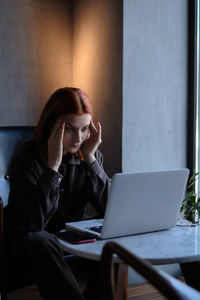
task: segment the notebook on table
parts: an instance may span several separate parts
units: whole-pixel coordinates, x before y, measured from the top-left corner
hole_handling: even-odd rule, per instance
[[[187,168],[182,169],[147,172],[125,173],[118,173],[113,176],[111,188],[107,202],[104,219],[97,219],[75,222],[65,223],[66,227],[75,230],[81,231],[101,239],[111,238],[149,232],[163,230],[171,228],[175,226],[178,218],[181,205],[184,198],[189,172]]]

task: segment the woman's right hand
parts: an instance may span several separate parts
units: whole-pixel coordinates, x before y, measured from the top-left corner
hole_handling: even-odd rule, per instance
[[[48,166],[55,171],[58,172],[59,167],[61,163],[63,154],[63,140],[65,121],[60,119],[58,120],[57,120],[53,128],[52,132],[48,141]]]

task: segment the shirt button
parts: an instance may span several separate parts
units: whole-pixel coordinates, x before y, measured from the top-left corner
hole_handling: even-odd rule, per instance
[[[63,180],[59,177],[58,180],[59,183]]]
[[[64,192],[64,189],[62,187],[61,192]]]

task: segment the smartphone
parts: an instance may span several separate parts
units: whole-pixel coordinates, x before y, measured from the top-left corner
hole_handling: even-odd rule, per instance
[[[96,238],[92,237],[80,232],[71,230],[66,230],[58,232],[57,231],[56,235],[58,238],[63,239],[63,240],[73,244],[78,244],[94,242],[96,241]]]

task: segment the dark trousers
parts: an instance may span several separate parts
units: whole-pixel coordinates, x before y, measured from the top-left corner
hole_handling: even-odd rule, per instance
[[[58,245],[56,236],[42,230],[42,232],[30,232],[24,237],[18,240],[14,238],[15,242],[9,246],[8,264],[13,261],[13,259],[19,263],[19,268],[16,270],[18,275],[17,276],[24,277],[25,275],[25,280],[33,279],[37,284],[40,292],[44,300],[79,300],[90,299],[91,295],[95,297],[93,293],[96,289],[94,282],[90,282],[91,289],[88,287],[85,292],[85,297],[81,292],[74,275],[71,269],[64,259],[63,252]],[[7,280],[9,284],[13,281],[12,280],[9,274],[13,275],[13,270],[9,270],[9,269],[13,268],[13,265],[8,268],[8,276]],[[77,271],[79,264],[78,259],[75,264],[75,270]],[[87,268],[87,263],[89,266],[89,261],[85,260],[85,267]],[[82,259],[80,266],[84,264]],[[92,269],[90,265],[88,269]],[[15,276],[15,282],[17,277]]]

